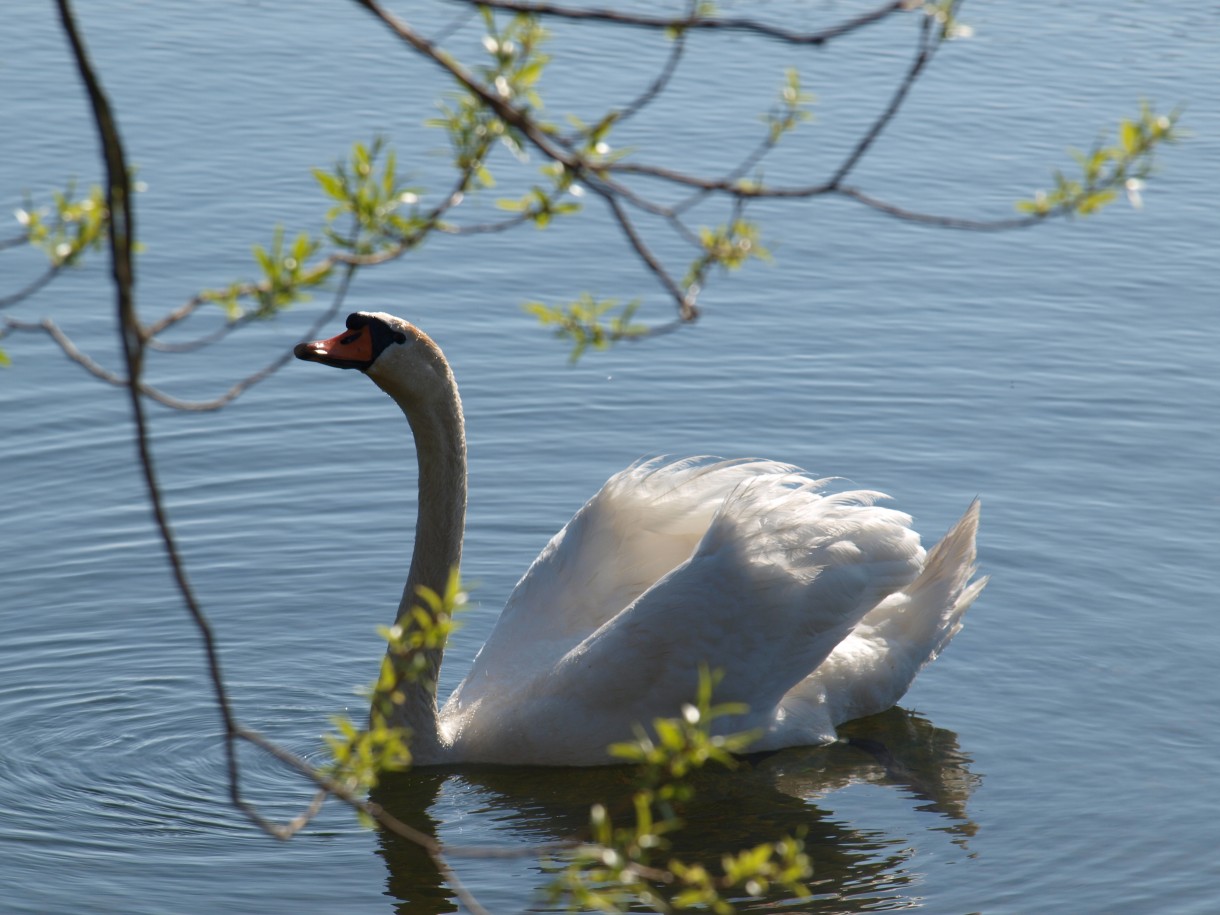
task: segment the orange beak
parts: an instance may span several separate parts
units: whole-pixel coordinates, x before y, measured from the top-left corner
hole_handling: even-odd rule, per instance
[[[374,357],[372,336],[367,326],[347,331],[328,339],[298,344],[294,349],[294,355],[299,359],[316,362],[340,368],[367,369],[372,363]]]

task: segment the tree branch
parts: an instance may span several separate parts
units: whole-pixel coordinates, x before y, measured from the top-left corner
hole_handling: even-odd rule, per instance
[[[50,283],[59,273],[62,268],[61,264],[53,264],[41,275],[22,289],[16,292],[0,298],[0,310],[18,303],[32,295]]]
[[[95,365],[96,370],[129,388],[137,448],[154,517],[177,588],[202,639],[208,672],[223,725],[229,797],[234,806],[266,833],[282,839],[290,838],[314,817],[328,794],[359,810],[392,831],[424,848],[448,885],[466,907],[477,915],[491,915],[465,887],[446,859],[444,848],[434,838],[414,829],[375,804],[362,799],[308,763],[236,721],[225,685],[214,633],[190,585],[166,511],[152,457],[141,389],[142,358],[146,339],[136,316],[134,291],[135,277],[131,255],[135,237],[135,218],[130,206],[128,175],[121,139],[105,94],[91,66],[68,0],[56,0],[61,20],[89,98],[106,163],[106,194],[112,217],[109,224],[108,237],[122,349],[128,374],[125,381]],[[243,796],[236,747],[238,739],[253,744],[310,779],[320,788],[304,811],[283,825],[268,819]],[[350,265],[331,310],[337,310],[356,265]],[[38,326],[70,347],[71,343],[49,320]],[[536,851],[522,849],[522,854],[534,855]]]
[[[88,94],[106,164],[106,194],[109,211],[108,236],[120,337],[126,367],[136,442],[149,500],[177,588],[200,634],[216,703],[224,726],[226,763],[229,774],[230,797],[235,805],[244,808],[239,786],[239,771],[234,742],[237,727],[223,679],[214,635],[189,583],[164,506],[149,443],[147,421],[139,389],[143,354],[143,339],[135,309],[134,291],[135,277],[132,253],[135,231],[134,214],[130,208],[129,174],[120,136],[106,96],[93,70],[78,32],[68,0],[56,0],[63,28],[68,38],[77,68]]]
[[[474,78],[467,70],[401,20],[384,10],[376,0],[352,0],[370,12],[397,36],[456,80],[468,91],[476,96],[505,123],[515,128],[546,156],[575,170],[580,170],[584,162],[543,131],[533,119]]]
[[[854,187],[843,185],[826,192],[850,199],[897,219],[942,228],[983,232],[1002,231],[1029,227],[1045,220],[1051,216],[1065,214],[1067,210],[992,220],[978,220],[946,216],[909,210],[873,197]]]
[[[686,31],[681,31],[674,36],[670,52],[661,70],[653,81],[642,94],[621,108],[617,115],[617,122],[621,123],[637,114],[645,108],[667,88],[678,68],[686,47]]]
[[[214,633],[189,583],[165,509],[149,445],[147,421],[139,389],[144,339],[136,317],[134,294],[135,277],[131,258],[135,229],[134,213],[130,209],[128,174],[121,139],[105,94],[91,66],[68,0],[56,0],[63,28],[68,37],[77,68],[86,87],[104,153],[107,180],[106,193],[112,216],[108,237],[123,351],[127,370],[136,440],[151,506],[176,585],[202,639],[209,676],[223,725],[230,801],[264,831],[284,839],[299,830],[322,805],[317,794],[303,813],[284,826],[267,819],[242,796],[236,748],[237,739],[250,742],[306,775],[326,793],[332,794],[427,850],[454,891],[473,912],[486,912],[462,885],[444,859],[441,847],[435,840],[411,828],[378,807],[360,799],[304,761],[238,723],[225,687]]]
[[[939,41],[932,28],[933,20],[931,16],[925,16],[920,24],[920,34],[916,56],[896,90],[886,108],[856,145],[827,183],[829,188],[836,188],[847,176],[865,155],[886,127],[898,113],[910,90],[930,60]]]
[[[668,16],[625,13],[610,9],[582,9],[541,2],[519,2],[515,0],[460,0],[474,6],[480,6],[502,11],[588,22],[596,22],[629,27],[682,32],[688,30],[708,30],[746,32],[758,34],[782,43],[817,46],[883,20],[895,13],[909,10],[922,5],[921,0],[898,0],[890,2],[824,30],[809,32],[796,31],[746,17],[718,17],[701,14],[696,7],[685,16]]]
[[[289,346],[281,354],[262,368],[235,383],[222,394],[212,400],[196,401],[179,399],[141,380],[135,385],[141,395],[168,408],[188,412],[211,412],[222,408],[278,370],[292,358],[292,350]],[[131,378],[108,370],[78,348],[69,336],[49,317],[37,322],[27,322],[6,318],[3,325],[6,332],[17,331],[46,333],[61,349],[68,358],[102,381],[117,387],[132,388]],[[303,337],[303,341],[313,339],[324,326],[330,322],[341,307],[353,268],[349,268],[330,307],[317,318]]]
[[[670,275],[641,237],[615,194],[597,185],[592,185],[605,201],[633,249],[674,300],[678,309],[680,321],[687,322],[695,320],[698,315],[698,309],[689,290],[684,291]]]

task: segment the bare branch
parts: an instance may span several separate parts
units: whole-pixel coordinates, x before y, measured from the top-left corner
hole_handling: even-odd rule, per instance
[[[725,190],[735,198],[735,205],[740,205],[746,197],[759,196],[745,193],[746,189],[740,183],[746,174],[758,165],[778,144],[779,137],[770,131],[736,167],[719,179],[720,188],[701,188],[673,207],[673,213],[679,214],[696,206],[720,190]],[[815,190],[807,196],[812,196],[819,191]]]
[[[221,341],[235,330],[254,321],[258,315],[254,313],[247,313],[229,321],[210,333],[185,342],[171,343],[160,340],[153,336],[151,328],[145,328],[146,344],[149,349],[159,352],[170,353],[184,353],[193,352]],[[166,316],[157,324],[164,328],[177,321],[183,319],[200,307],[206,300],[196,296],[186,304],[192,306],[188,312],[183,312],[179,309],[180,316],[171,321],[165,321],[175,313]]]
[[[106,199],[111,216],[107,230],[121,343],[126,366],[136,441],[149,499],[176,585],[201,637],[215,700],[224,725],[226,764],[229,775],[230,796],[235,805],[241,805],[238,764],[233,739],[237,727],[221,672],[218,650],[211,627],[199,604],[189,583],[164,506],[149,443],[147,421],[139,389],[142,366],[142,340],[134,300],[134,268],[132,257],[135,228],[134,214],[130,208],[129,174],[120,136],[106,96],[91,66],[83,42],[78,33],[68,0],[56,0],[63,28],[68,37],[77,68],[88,94],[106,163]]]
[[[678,310],[680,321],[689,322],[697,319],[698,311],[690,290],[683,291],[656,257],[639,234],[615,194],[597,185],[592,185],[604,199],[633,249],[674,300]]]
[[[178,591],[200,634],[217,707],[222,718],[230,800],[260,826],[275,835],[284,832],[263,817],[242,797],[235,740],[242,732],[233,713],[221,671],[219,656],[213,631],[189,583],[163,503],[149,443],[147,421],[140,394],[143,347],[143,340],[135,310],[132,253],[135,225],[130,200],[126,162],[121,140],[105,94],[93,71],[77,29],[68,0],[57,0],[61,21],[69,40],[78,69],[87,90],[106,161],[106,196],[112,218],[107,226],[121,342],[127,371],[136,442],[154,517]],[[310,809],[319,807],[316,798]]]
[[[856,188],[849,186],[839,186],[829,192],[856,201],[868,207],[898,219],[943,228],[983,232],[1002,231],[1029,227],[1054,215],[1066,214],[1069,209],[1039,214],[992,220],[976,220],[932,214],[909,210],[870,196]]]
[[[169,408],[189,412],[208,412],[220,409],[278,370],[292,358],[290,346],[266,366],[238,381],[216,399],[202,401],[192,401],[179,399],[141,380],[137,386],[141,395]],[[27,322],[6,318],[3,325],[6,332],[17,331],[27,332],[38,331],[46,333],[61,349],[67,357],[100,380],[115,386],[125,388],[130,387],[130,378],[108,370],[79,349],[67,334],[49,317],[37,322]],[[302,339],[311,339],[332,320],[342,305],[353,269],[349,268],[330,307],[318,317]]]
[[[828,182],[829,187],[834,188],[840,184],[865,155],[883,131],[898,113],[910,90],[930,60],[940,40],[933,30],[933,20],[931,16],[924,16],[921,22],[917,54],[886,108],[856,145]]]
[[[444,234],[459,236],[463,235],[488,234],[506,231],[517,227],[532,220],[531,212],[526,211],[514,215],[498,222],[491,222],[463,225],[456,225],[446,224],[438,225],[436,230]]]
[[[50,283],[62,269],[62,264],[53,264],[41,275],[25,287],[17,292],[0,298],[0,310],[18,303],[32,295]]]
[[[239,725],[232,736],[253,744],[316,784],[323,795],[329,794],[374,820],[384,827],[422,848],[429,856],[447,884],[471,912],[491,915],[466,888],[446,858],[446,849],[433,837],[405,823],[388,812],[380,805],[357,796],[305,760],[254,731]],[[268,833],[280,839],[290,838],[297,830],[291,828],[300,817],[282,825],[268,821],[244,800],[241,808]],[[460,850],[463,855],[473,857],[507,857],[502,850],[496,850],[468,847]],[[512,850],[511,856],[531,857],[538,853],[538,848]],[[545,848],[560,847],[552,845]]]
[[[146,325],[143,329],[146,340],[150,341],[171,327],[191,316],[202,306],[212,301],[205,293],[199,293],[174,310],[167,313],[150,325]],[[190,344],[158,344],[158,349],[174,346],[187,350],[199,348]],[[247,284],[251,292],[257,291],[257,284]]]
[[[471,7],[456,14],[448,25],[435,34],[429,41],[434,45],[439,45],[458,32],[473,19],[477,17],[478,13],[477,7]]]
[[[121,387],[128,387],[128,379],[106,369],[76,347],[72,340],[64,333],[52,319],[46,318],[38,322],[25,322],[10,318],[5,318],[4,323],[5,333],[14,331],[25,332],[45,332],[58,344],[67,357],[81,366],[97,378],[109,384]]]
[[[906,11],[921,5],[920,0],[899,0],[881,5],[875,9],[826,29],[813,32],[795,31],[747,17],[718,17],[702,15],[696,9],[684,16],[647,15],[626,13],[610,9],[584,9],[539,2],[519,2],[515,0],[462,0],[473,6],[482,6],[502,11],[588,22],[597,22],[621,26],[670,31],[707,30],[750,32],[784,43],[817,46],[883,20],[895,13]]]
[[[617,115],[617,122],[621,123],[632,117],[645,108],[666,89],[676,72],[686,47],[686,32],[680,32],[674,37],[670,51],[665,63],[657,76],[641,95],[621,108]]]
[[[168,407],[179,410],[194,412],[208,412],[221,409],[252,387],[276,372],[292,359],[292,347],[286,347],[281,354],[258,371],[240,380],[218,397],[207,401],[187,401],[178,399],[147,386],[141,386],[141,393]],[[331,321],[342,306],[355,266],[349,266],[329,307],[318,317],[302,339],[307,340],[314,338],[322,328]]]

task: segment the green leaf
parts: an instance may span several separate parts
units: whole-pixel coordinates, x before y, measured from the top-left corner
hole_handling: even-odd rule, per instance
[[[346,193],[342,181],[338,176],[316,167],[312,172],[322,189],[327,195],[337,200],[346,200]]]
[[[274,264],[272,259],[267,250],[259,244],[254,244],[252,248],[253,255],[259,264],[264,274],[271,279],[275,274]]]
[[[1136,123],[1129,120],[1120,121],[1119,136],[1123,149],[1129,156],[1134,155],[1141,144],[1141,132],[1139,127]]]

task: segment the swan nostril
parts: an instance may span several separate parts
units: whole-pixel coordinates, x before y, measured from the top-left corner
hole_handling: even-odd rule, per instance
[[[293,350],[294,356],[299,359],[308,360],[320,353],[316,343],[307,343],[303,342],[296,345]]]

